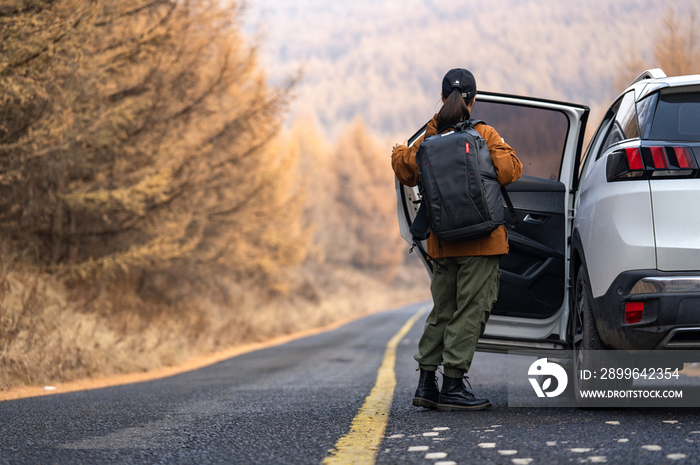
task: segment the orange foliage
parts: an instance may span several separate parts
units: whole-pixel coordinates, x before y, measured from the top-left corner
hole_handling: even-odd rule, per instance
[[[681,16],[671,4],[657,27],[657,31],[654,35],[653,60],[648,62],[642,58],[640,51],[631,47],[627,55],[627,59],[619,71],[615,81],[616,89],[621,92],[645,69],[659,67],[669,76],[675,76],[695,74],[700,73],[700,25],[697,8],[693,7],[687,16]]]
[[[296,264],[304,257],[303,232],[296,213],[301,204],[292,174],[295,161],[268,144],[278,129],[287,105],[289,86],[270,89],[257,65],[255,49],[247,45],[241,32],[239,6],[214,0],[95,0],[39,0],[4,5],[0,22],[0,86],[4,91],[0,101],[0,230],[38,263],[85,277],[99,270],[131,269],[161,270],[174,264],[213,264],[244,276],[267,275],[284,266]]]
[[[319,131],[316,123],[309,116],[298,120],[288,136],[288,146],[299,152],[301,173],[305,183],[306,200],[305,222],[313,228],[313,243],[309,257],[313,262],[338,266],[350,265],[355,268],[377,274],[385,280],[390,280],[402,262],[405,245],[400,238],[396,218],[396,202],[393,184],[394,179],[386,149],[369,132],[362,121],[358,118],[344,130],[334,147]]]
[[[386,150],[378,142],[367,130],[362,120],[357,117],[340,136],[335,153],[336,180],[333,192],[336,202],[335,217],[338,225],[333,239],[334,245],[330,259],[342,262],[349,262],[358,268],[383,269],[390,275],[402,261],[402,241],[399,236],[396,215],[396,200],[394,190],[394,177]]]

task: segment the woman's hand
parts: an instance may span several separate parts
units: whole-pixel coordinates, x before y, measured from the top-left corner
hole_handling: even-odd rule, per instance
[[[392,152],[397,150],[396,149],[403,145],[404,146],[408,145],[406,140],[402,143],[397,143],[393,146],[392,151]]]

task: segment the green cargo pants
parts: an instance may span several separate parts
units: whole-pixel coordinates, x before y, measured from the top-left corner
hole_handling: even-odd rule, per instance
[[[435,264],[431,288],[434,306],[426,321],[423,334],[419,343],[419,353],[414,356],[422,369],[435,371],[441,364],[444,368],[444,374],[452,378],[461,378],[470,368],[478,339],[483,333],[493,305],[497,299],[500,274],[498,264],[499,256],[473,256],[471,257],[452,257],[440,259],[441,263],[447,266],[447,270]]]

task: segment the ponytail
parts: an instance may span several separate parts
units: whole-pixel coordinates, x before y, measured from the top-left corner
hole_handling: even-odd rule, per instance
[[[470,118],[470,112],[459,88],[453,88],[451,93],[444,103],[437,115],[437,122],[438,132],[439,132],[448,127],[457,125],[461,121],[466,120]]]

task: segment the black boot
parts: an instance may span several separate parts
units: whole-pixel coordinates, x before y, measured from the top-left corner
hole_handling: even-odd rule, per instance
[[[420,369],[419,383],[413,399],[413,405],[432,409],[436,409],[440,393],[439,392],[436,381],[436,376],[435,371],[429,371]]]
[[[466,379],[460,378],[452,378],[447,376],[443,376],[443,385],[440,394],[437,409],[439,411],[470,410],[485,410],[491,408],[491,402],[487,399],[476,398],[466,387],[464,383]]]

